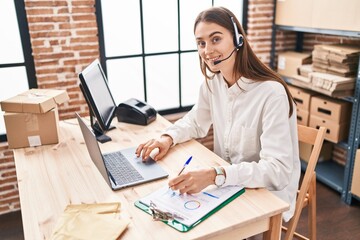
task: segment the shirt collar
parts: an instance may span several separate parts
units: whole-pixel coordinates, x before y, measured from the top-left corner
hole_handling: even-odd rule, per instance
[[[227,83],[221,74],[219,73],[217,77],[218,79],[222,81],[222,84],[224,84],[225,88],[229,90],[227,91],[233,94],[239,94],[245,91],[249,91],[255,87],[255,86],[260,83],[244,77],[240,77],[236,84],[234,84],[230,87],[229,88]],[[240,89],[239,87],[240,85]]]

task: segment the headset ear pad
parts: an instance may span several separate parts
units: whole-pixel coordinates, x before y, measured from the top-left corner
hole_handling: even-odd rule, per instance
[[[242,34],[238,34],[238,42],[236,43],[239,43],[235,46],[238,48],[240,48],[243,44],[243,35]]]

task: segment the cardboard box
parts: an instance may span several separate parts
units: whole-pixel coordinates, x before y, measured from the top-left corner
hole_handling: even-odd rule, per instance
[[[58,112],[57,108],[53,108],[53,109],[46,113],[39,114],[33,113],[5,113],[4,116],[8,142],[9,148],[17,148],[38,146],[46,144],[53,144],[58,143]]]
[[[1,107],[3,111],[5,111],[4,117],[9,147],[10,148],[32,147],[47,144],[53,144],[58,143],[58,111],[57,106],[62,103],[68,100],[69,96],[65,90],[41,89],[32,89],[1,102]]]
[[[328,120],[332,121],[336,123],[345,123],[350,122],[351,107],[351,103],[343,101],[343,100],[336,99],[323,96],[313,96],[311,99],[310,115],[315,115]]]
[[[289,26],[308,27],[312,25],[313,3],[314,5],[313,0],[286,0],[288,1],[281,0],[277,0],[276,7],[275,24]]]
[[[360,4],[359,0],[344,0],[340,1],[318,0],[313,0],[312,23],[312,27],[324,29],[330,29],[347,31],[351,31],[360,32],[360,18],[358,12],[360,8]]]
[[[310,105],[311,97],[315,95],[317,95],[313,92],[309,91],[297,87],[289,86],[289,89],[294,99],[297,104],[297,108],[299,108],[308,111],[310,110]]]
[[[355,162],[354,165],[354,169],[352,179],[351,189],[351,193],[359,197],[360,197],[360,150],[359,148],[356,152]]]
[[[339,123],[334,122],[317,116],[310,113],[310,117],[309,124],[310,127],[318,128],[321,126],[323,126],[327,128],[325,136],[325,139],[334,143],[337,143],[343,140],[347,140],[348,135],[349,131],[349,122]]]
[[[340,1],[318,0],[277,0],[276,5],[276,9],[275,24],[279,25],[312,28],[328,29],[360,32],[360,18],[357,10],[360,9],[360,4],[359,0],[346,0]]]
[[[348,152],[346,146],[344,146],[340,144],[336,144],[333,149],[332,156],[332,160],[337,163],[343,166],[345,166],[347,161],[347,154]]]
[[[299,75],[304,77],[307,78],[309,77],[309,74],[313,72],[312,65],[313,64],[305,64],[299,67],[299,71],[298,73]]]
[[[277,67],[278,67],[277,71],[282,75],[287,77],[291,77],[293,75],[298,75],[298,69],[301,65],[305,64],[309,64],[312,62],[311,53],[302,53],[291,51],[285,51],[287,52],[283,52],[279,53],[278,58],[278,63]]]
[[[27,113],[45,113],[63,103],[69,100],[69,96],[65,90],[41,89],[32,89],[13,97],[8,99],[1,102],[1,106],[2,110],[6,112]]]
[[[339,90],[353,90],[355,87],[355,78],[351,77],[343,77],[329,73],[325,73],[329,71],[326,70],[325,72],[314,67],[314,69],[318,72],[313,72],[309,74],[309,77],[311,81],[312,86],[326,90],[332,92]]]
[[[308,126],[309,120],[309,111],[298,108],[297,109],[297,123],[301,125]]]
[[[332,151],[334,144],[330,142],[326,141],[324,141],[323,144],[319,157],[318,162],[329,160],[332,158]],[[299,143],[299,151],[300,159],[308,163],[313,147],[312,145],[300,142]]]

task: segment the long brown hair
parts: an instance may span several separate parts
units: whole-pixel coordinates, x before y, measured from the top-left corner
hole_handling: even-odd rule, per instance
[[[293,103],[294,101],[285,81],[281,77],[280,75],[262,63],[254,53],[251,48],[248,42],[247,38],[243,29],[236,17],[231,11],[223,7],[213,7],[201,12],[197,17],[195,21],[194,28],[194,33],[199,22],[203,22],[214,23],[219,25],[225,28],[231,32],[235,37],[235,31],[230,17],[233,17],[239,31],[239,33],[243,35],[243,45],[235,52],[236,54],[234,74],[239,73],[244,77],[256,81],[274,81],[278,82],[283,85],[286,91],[288,99],[289,105],[289,118],[293,112]],[[211,79],[214,76],[207,74],[210,72],[214,74],[217,73],[212,71],[201,58],[199,55],[201,71],[207,80]]]

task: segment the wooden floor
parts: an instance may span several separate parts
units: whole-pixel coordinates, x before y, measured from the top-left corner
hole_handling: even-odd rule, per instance
[[[351,240],[360,239],[360,203],[354,199],[353,203],[350,206],[342,202],[339,194],[321,183],[317,183],[317,236],[319,240]],[[24,239],[23,234],[21,218],[21,212],[20,211],[0,216],[0,240],[17,240]],[[307,234],[306,218],[307,216],[306,211],[301,217],[297,231],[303,234]]]

